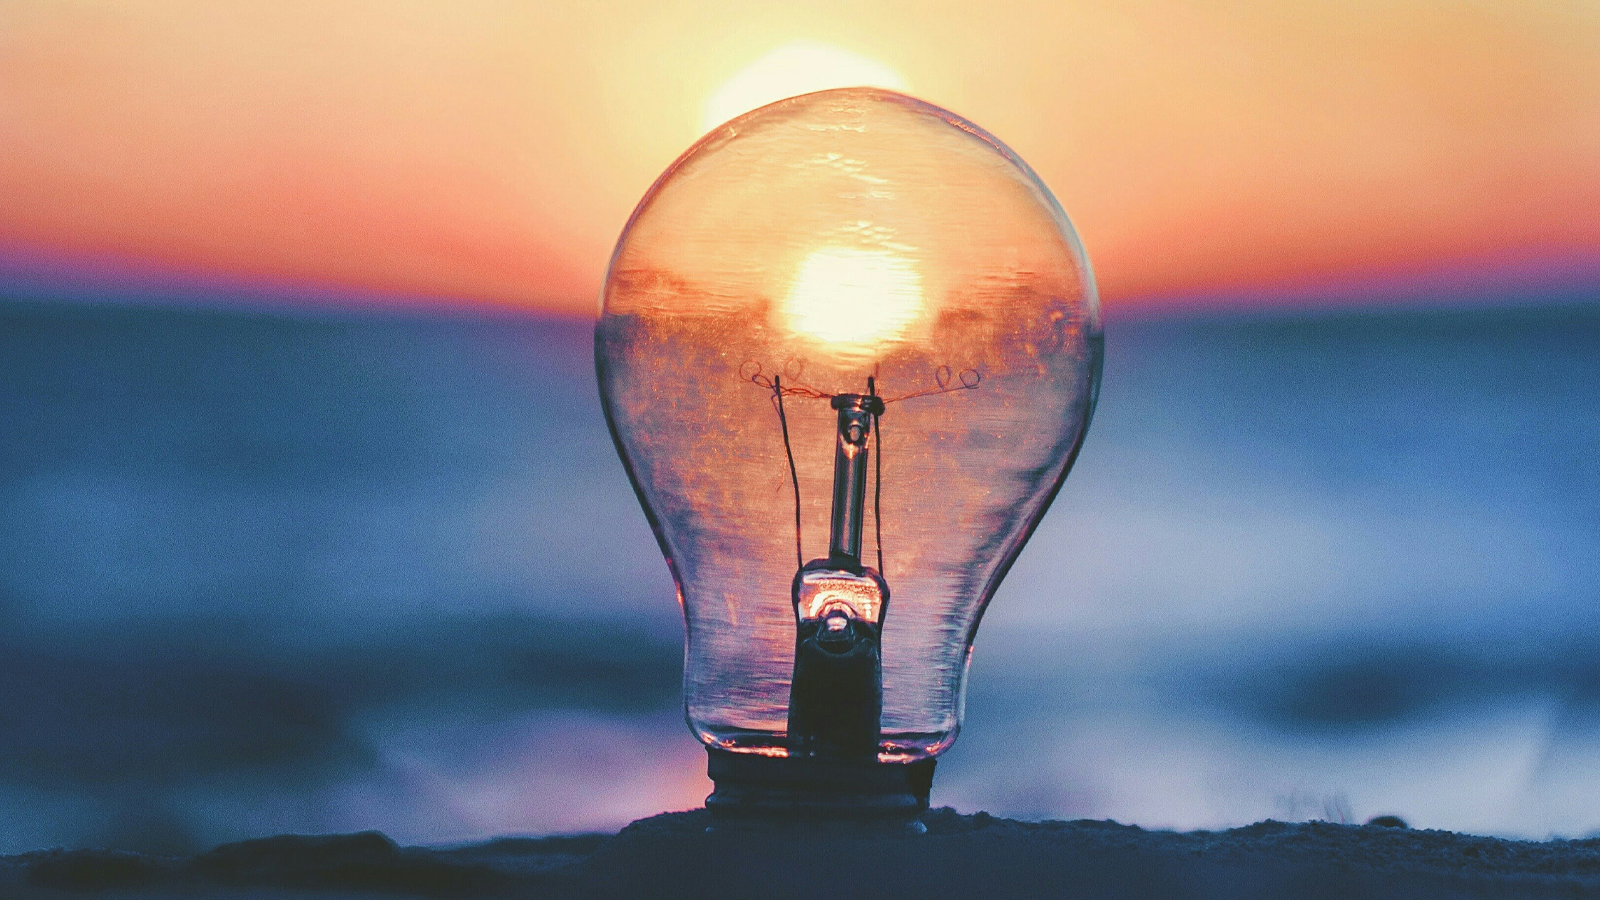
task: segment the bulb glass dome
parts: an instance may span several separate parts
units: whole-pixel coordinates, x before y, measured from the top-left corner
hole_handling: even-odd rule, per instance
[[[710,747],[776,756],[792,753],[791,682],[796,676],[796,617],[822,623],[818,635],[845,634],[853,616],[881,624],[881,762],[910,761],[937,755],[954,741],[961,719],[969,650],[983,610],[1062,482],[1079,448],[1095,403],[1102,351],[1099,309],[1089,265],[1070,222],[1034,172],[998,140],[952,113],[894,92],[856,88],[808,94],[763,107],[716,128],[674,163],[643,198],[616,247],[603,293],[595,344],[601,395],[614,437],[676,580],[686,621],[685,706],[690,728]],[[836,551],[845,434],[873,453],[858,501],[856,557]]]

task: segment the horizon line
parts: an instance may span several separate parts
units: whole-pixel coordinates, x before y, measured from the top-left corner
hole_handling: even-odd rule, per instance
[[[0,303],[21,302],[230,310],[304,316],[381,314],[403,316],[460,316],[590,320],[598,312],[599,288],[588,301],[570,292],[540,295],[531,291],[526,300],[353,285],[332,282],[181,268],[112,254],[60,254],[0,241]],[[1557,253],[1545,255],[1525,254],[1428,266],[1415,264],[1386,270],[1313,275],[1264,283],[1157,292],[1101,300],[1102,317],[1135,320],[1226,313],[1367,312],[1424,308],[1525,307],[1600,303],[1600,254]]]

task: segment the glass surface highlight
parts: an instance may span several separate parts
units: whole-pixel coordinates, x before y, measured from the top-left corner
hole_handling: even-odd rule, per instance
[[[1101,321],[1091,271],[1071,224],[1036,175],[997,139],[944,109],[889,91],[856,88],[808,94],[763,107],[716,128],[670,167],[642,200],[617,244],[602,296],[595,346],[601,394],[612,432],[677,583],[687,629],[684,683],[686,718],[702,742],[730,750],[786,756],[798,615],[814,614],[826,629],[845,626],[830,609],[881,620],[882,708],[878,759],[910,762],[948,749],[960,725],[970,646],[984,608],[1064,479],[1092,415],[1102,358]],[[840,417],[830,397],[874,393],[884,401],[869,447],[859,558],[868,575],[831,571],[796,579],[829,555]],[[870,566],[880,571],[889,595],[879,599]]]

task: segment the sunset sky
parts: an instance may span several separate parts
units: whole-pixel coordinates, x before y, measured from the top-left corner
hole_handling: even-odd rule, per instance
[[[1344,2],[841,2],[343,3],[12,0],[0,8],[0,295],[236,302],[502,306],[589,313],[611,248],[633,205],[659,172],[724,113],[808,89],[861,81],[897,87],[969,117],[1007,142],[1040,173],[1081,231],[1108,306],[1600,296],[1600,5],[1590,2],[1351,0]]]

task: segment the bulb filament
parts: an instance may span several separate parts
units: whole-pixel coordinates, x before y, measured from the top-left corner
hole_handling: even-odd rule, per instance
[[[881,444],[875,455],[870,444],[881,442],[880,418],[889,402],[977,388],[982,376],[972,368],[956,374],[946,365],[935,370],[936,386],[887,400],[878,395],[875,376],[867,379],[866,393],[827,394],[805,385],[785,384],[780,375],[764,376],[759,364],[745,363],[740,377],[769,390],[779,419],[795,498],[795,537],[798,568],[790,592],[796,618],[795,664],[790,686],[787,751],[794,757],[869,760],[877,758],[881,734],[882,694],[881,634],[891,593],[882,575],[883,561],[881,517]],[[837,415],[829,548],[827,557],[804,563],[798,477],[784,402],[786,397],[828,398]],[[875,463],[873,506],[878,569],[861,565],[868,462]]]

